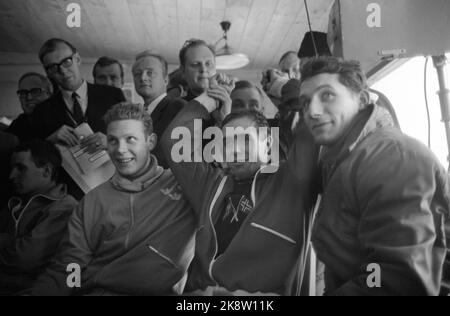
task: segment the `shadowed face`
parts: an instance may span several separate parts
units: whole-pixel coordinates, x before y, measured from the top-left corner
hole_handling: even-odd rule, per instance
[[[237,111],[245,109],[251,109],[256,110],[261,112],[263,110],[262,101],[263,103],[262,97],[258,90],[254,88],[245,88],[241,89],[234,89],[230,96],[232,100],[232,111]]]
[[[29,115],[33,112],[36,105],[44,101],[50,97],[50,92],[48,89],[47,83],[43,82],[41,78],[32,75],[26,77],[19,83],[18,92],[20,102],[24,113]]]
[[[11,170],[9,178],[14,193],[21,196],[31,196],[41,192],[47,188],[52,182],[51,178],[52,174],[52,168],[48,165],[41,167],[37,167],[33,159],[30,151],[25,151],[23,152],[18,152],[13,154],[11,160]]]
[[[124,81],[121,72],[120,66],[117,64],[113,64],[103,67],[97,66],[95,72],[96,74],[94,80],[95,80],[95,84],[104,85],[115,87],[120,89],[123,87]]]

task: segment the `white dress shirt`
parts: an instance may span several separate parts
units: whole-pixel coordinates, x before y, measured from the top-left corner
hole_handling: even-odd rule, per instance
[[[68,109],[73,113],[73,101],[72,96],[74,92],[77,94],[77,99],[80,105],[84,115],[86,114],[88,103],[88,88],[87,83],[84,79],[83,82],[81,86],[75,91],[71,91],[61,90],[63,98],[66,104]]]

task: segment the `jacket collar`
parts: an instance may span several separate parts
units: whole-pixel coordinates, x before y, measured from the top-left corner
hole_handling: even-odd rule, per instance
[[[358,114],[347,132],[337,143],[330,147],[324,147],[322,148],[320,160],[324,169],[324,175],[329,179],[332,173],[341,162],[345,160],[356,147],[366,138],[377,130],[384,127],[394,127],[395,125],[392,117],[387,110],[376,105],[372,104]]]
[[[151,114],[154,124],[161,118],[163,111],[167,109],[167,106],[168,104],[171,100],[170,96],[166,95],[161,99],[156,107]]]
[[[67,196],[67,186],[64,184],[58,184],[56,185],[46,192],[41,194],[37,194],[31,197],[28,201],[26,207],[30,205],[32,201],[33,201],[38,198],[42,198],[53,201],[57,201]],[[15,207],[20,206],[22,206],[25,201],[20,197],[16,196],[9,198],[8,205],[8,209],[11,210]]]
[[[163,174],[164,170],[161,166],[158,166],[158,162],[155,156],[151,155],[151,156],[147,172],[139,178],[131,181],[123,177],[118,173],[116,172],[111,181],[112,184],[117,190],[136,193],[141,192],[145,190],[155,182]]]

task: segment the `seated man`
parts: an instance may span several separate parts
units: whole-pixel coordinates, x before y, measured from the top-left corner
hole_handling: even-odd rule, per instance
[[[38,280],[31,291],[32,295],[106,294],[129,295],[158,295],[181,294],[186,280],[186,272],[193,255],[193,244],[195,232],[194,216],[188,203],[183,197],[177,183],[170,170],[164,170],[151,153],[156,144],[156,136],[153,131],[150,115],[137,105],[119,104],[112,108],[105,117],[107,128],[108,152],[117,170],[115,176],[110,180],[87,194],[76,209],[69,223],[67,235],[63,241],[52,265]],[[70,264],[80,267],[79,287],[70,288],[66,282],[69,275],[66,271]]]
[[[37,136],[33,134],[32,125],[32,114],[36,106],[40,103],[48,99],[52,94],[53,88],[51,83],[47,77],[38,73],[30,72],[23,75],[19,80],[17,93],[23,112],[11,124],[6,130],[6,132],[16,135],[21,141],[29,141]]]
[[[45,141],[33,141],[33,142],[16,147],[11,159],[11,170],[10,179],[14,194],[0,214],[0,294],[5,295],[13,294],[30,287],[40,273],[46,269],[60,242],[71,214],[77,203],[73,197],[67,194],[65,185],[57,183],[58,172],[61,165],[61,157],[59,152],[53,144]]]
[[[323,147],[321,154],[323,196],[320,210],[315,219],[315,226],[312,239],[318,257],[325,265],[325,289],[327,295],[438,295],[446,247],[443,223],[450,215],[450,185],[447,173],[432,153],[421,143],[405,135],[395,127],[392,118],[387,110],[371,103],[364,74],[359,63],[330,57],[310,60],[302,69],[300,104],[303,109],[306,123],[316,142]]]
[[[274,150],[278,147],[271,146],[272,138],[267,132],[269,128],[268,122],[262,114],[253,110],[244,110],[232,113],[226,102],[219,108],[219,103],[203,94],[186,105],[168,128],[163,136],[162,147],[167,157],[173,157],[168,163],[199,218],[202,229],[197,233],[196,244],[196,256],[190,269],[188,285],[186,291],[193,291],[199,294],[229,294],[233,292],[237,294],[265,292],[263,293],[289,294],[298,293],[296,286],[300,287],[305,265],[305,255],[308,248],[313,206],[315,201],[312,183],[316,176],[314,167],[319,153],[308,133],[299,133],[289,161],[274,169],[267,164],[268,156],[272,156],[271,162],[276,163]],[[226,117],[220,124],[222,129],[217,128],[221,134],[230,129],[234,130],[243,129],[249,130],[250,145],[238,144],[239,149],[234,150],[234,146],[226,146],[233,158],[239,152],[259,152],[252,160],[248,154],[243,162],[237,162],[233,159],[223,161],[222,166],[225,174],[206,160],[196,159],[197,152],[203,152],[201,139],[182,140],[182,152],[187,154],[187,159],[178,159],[179,140],[173,138],[171,132],[189,131],[188,135],[194,135],[201,130],[199,122],[208,121],[213,117]],[[215,135],[216,139],[222,139],[223,135]]]

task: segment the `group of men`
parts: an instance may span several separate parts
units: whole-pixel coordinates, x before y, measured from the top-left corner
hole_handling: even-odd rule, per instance
[[[81,75],[81,56],[74,46],[62,39],[50,39],[40,48],[39,57],[47,76],[29,72],[20,79],[18,93],[24,112],[6,131],[11,140],[0,158],[9,157],[11,193],[0,213],[0,294],[53,295],[298,295],[305,292],[311,246],[325,267],[325,295],[436,295],[440,292],[449,237],[450,185],[448,174],[425,146],[403,134],[396,125],[390,108],[381,105],[370,91],[359,63],[328,56],[309,58],[318,53],[288,52],[280,60],[279,69],[264,72],[263,87],[216,72],[214,50],[203,40],[188,40],[179,52],[180,68],[169,75],[167,60],[147,50],[137,55],[132,70],[135,89],[145,102],[141,106],[127,102],[120,88],[125,84],[123,66],[113,58],[101,57],[94,67],[93,74],[96,84],[90,84]],[[80,145],[88,151],[106,150],[117,171],[111,179],[84,195],[71,186],[61,167],[61,156],[54,144],[70,147]],[[180,128],[196,136],[197,122],[204,128],[215,126],[223,133],[223,151],[232,153],[212,163],[193,158],[207,146],[202,139],[189,139],[181,162],[172,158]],[[271,121],[264,116],[265,92],[278,100],[279,115]],[[95,134],[83,138],[77,134],[76,127],[86,122]],[[378,282],[367,282],[374,265],[381,273]],[[273,150],[280,150],[280,160],[273,161]],[[229,148],[229,139],[237,141]]]

